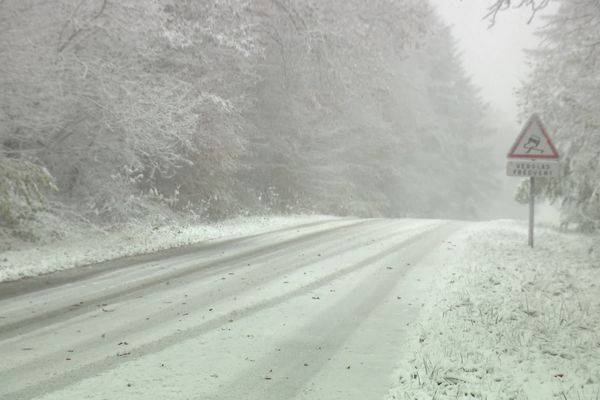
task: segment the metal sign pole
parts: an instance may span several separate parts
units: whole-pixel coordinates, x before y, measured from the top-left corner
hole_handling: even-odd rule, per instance
[[[534,246],[534,200],[535,196],[534,192],[535,188],[535,179],[532,175],[530,178],[530,185],[529,208],[529,245],[532,249]]]

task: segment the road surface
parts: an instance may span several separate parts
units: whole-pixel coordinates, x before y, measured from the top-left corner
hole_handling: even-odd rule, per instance
[[[427,261],[429,252],[444,251],[448,237],[466,224],[434,220],[334,219],[247,237],[204,244],[131,258],[9,284],[0,284],[0,399],[6,399],[320,399],[377,399],[386,395],[402,343],[418,315],[433,276],[441,266]]]

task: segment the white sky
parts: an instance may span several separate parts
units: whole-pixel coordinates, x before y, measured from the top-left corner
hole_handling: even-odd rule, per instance
[[[482,95],[492,108],[492,113],[500,118],[504,126],[508,122],[518,128],[517,113],[518,113],[515,90],[527,74],[526,59],[523,49],[535,47],[537,40],[533,33],[535,29],[534,24],[539,23],[539,18],[530,25],[526,24],[531,14],[527,9],[515,9],[499,13],[495,26],[488,30],[489,21],[483,19],[492,0],[431,0],[444,20],[453,27],[453,31],[463,55],[463,62],[474,83],[482,89]]]

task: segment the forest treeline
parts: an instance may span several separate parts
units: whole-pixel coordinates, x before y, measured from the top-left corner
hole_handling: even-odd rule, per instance
[[[246,214],[311,212],[360,216],[476,218],[495,188],[489,147],[490,129],[485,122],[485,106],[464,70],[449,28],[442,23],[426,0],[214,0],[210,1],[136,0],[3,0],[0,9],[0,226],[15,228],[41,212],[83,216],[90,220],[113,225],[158,214],[167,209],[211,219]]]

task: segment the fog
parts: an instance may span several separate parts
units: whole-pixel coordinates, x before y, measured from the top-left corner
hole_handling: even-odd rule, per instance
[[[593,399],[600,395],[600,244],[600,0],[0,0],[0,361],[0,399],[356,399]],[[535,206],[536,224],[527,224],[529,206]]]
[[[157,225],[178,218],[211,221],[243,215],[299,214],[310,213],[363,217],[477,219],[523,217],[523,207],[512,201],[519,179],[504,177],[504,157],[522,122],[534,110],[553,116],[539,87],[541,56],[523,53],[541,42],[532,33],[550,13],[546,8],[528,24],[532,12],[524,7],[499,11],[493,28],[485,10],[497,2],[434,0],[372,1],[227,1],[186,3],[89,0],[48,2],[8,0],[0,3],[0,65],[1,87],[0,219],[5,235],[43,236],[62,224],[110,229],[141,220]],[[569,197],[563,188],[550,184],[539,190],[549,200]],[[560,120],[548,118],[549,130],[556,131],[559,144],[566,143]],[[582,204],[591,197],[583,195],[568,202]]]
[[[458,2],[439,0],[431,1],[444,21],[450,25],[461,52],[461,59],[466,71],[471,77],[475,85],[481,89],[481,96],[489,106],[488,111],[489,124],[495,128],[493,143],[493,156],[501,171],[501,193],[491,208],[489,216],[493,218],[527,218],[527,208],[512,201],[520,179],[504,176],[504,166],[508,150],[518,135],[528,115],[524,116],[519,108],[517,90],[530,75],[530,66],[527,60],[527,51],[537,47],[540,39],[534,34],[543,24],[543,19],[554,11],[551,7],[538,11],[532,20],[532,9],[525,7],[515,8],[499,14],[493,23],[486,15],[492,2],[466,0]],[[548,205],[541,205],[543,212],[538,217],[545,220],[556,221],[556,212]]]

